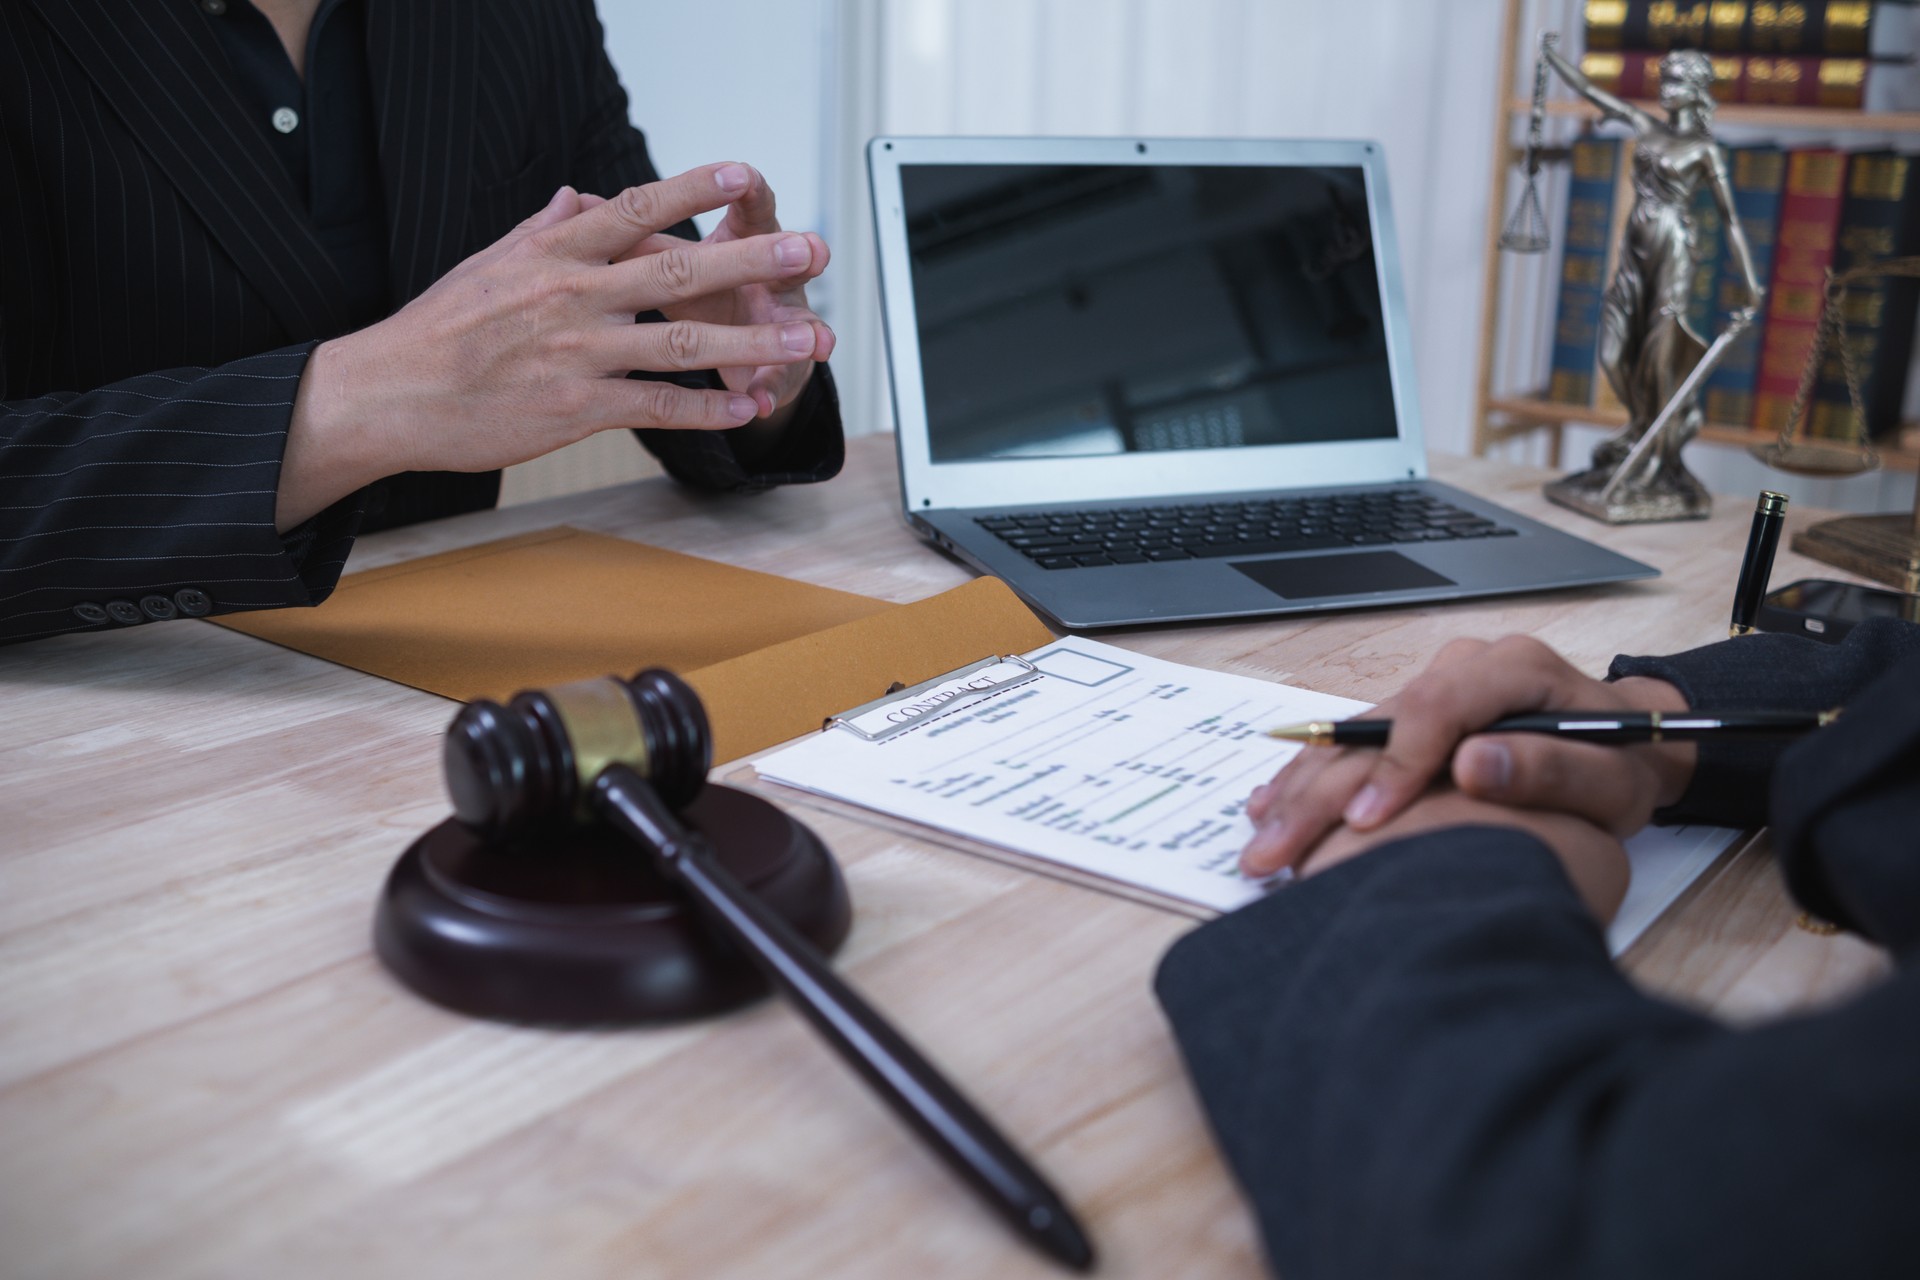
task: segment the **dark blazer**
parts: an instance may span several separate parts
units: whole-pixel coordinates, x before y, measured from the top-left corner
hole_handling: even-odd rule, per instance
[[[257,121],[231,88],[221,49],[192,0],[5,0],[0,5],[0,641],[212,612],[316,603],[333,587],[367,499],[363,493],[282,538],[272,524],[278,472],[295,393],[311,347],[349,327],[338,303],[343,285]],[[364,0],[395,309],[544,204],[562,183],[605,195],[656,177],[607,57],[591,0]],[[837,407],[823,369],[799,407],[793,447],[750,473],[737,462],[724,433],[640,432],[675,476],[713,488],[749,490],[832,475],[841,460]],[[498,475],[406,477],[379,492],[414,520],[492,505]]]
[[[1674,658],[1615,664],[1673,680],[1696,705],[1846,705],[1838,723],[1777,755],[1771,786],[1773,841],[1801,903],[1892,950],[1892,977],[1839,1007],[1737,1030],[1641,993],[1611,965],[1602,935],[1546,846],[1509,828],[1455,828],[1378,849],[1188,934],[1164,958],[1157,986],[1218,1139],[1255,1210],[1274,1268],[1287,1280],[1626,1278],[1910,1277],[1920,1260],[1920,678],[1920,627],[1886,619],[1858,626],[1842,647],[1782,636],[1745,638]],[[1695,816],[1743,825],[1760,820],[1769,788],[1729,789],[1715,773],[1728,762],[1704,758],[1687,802]]]

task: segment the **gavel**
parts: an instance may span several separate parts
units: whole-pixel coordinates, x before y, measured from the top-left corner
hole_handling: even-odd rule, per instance
[[[504,705],[484,698],[471,702],[455,716],[444,745],[444,770],[456,817],[489,836],[516,836],[544,826],[591,819],[593,784],[609,765],[620,763],[674,811],[685,807],[703,788],[712,763],[711,735],[704,709],[696,693],[672,672],[649,668],[628,681],[614,676],[519,693]]]
[[[1087,1270],[1095,1259],[1090,1242],[1063,1200],[1021,1154],[923,1055],[828,967],[824,959],[789,923],[743,887],[722,863],[711,842],[675,815],[703,789],[713,759],[710,727],[699,697],[683,680],[667,671],[649,668],[629,680],[612,676],[517,694],[505,704],[481,698],[463,708],[448,728],[443,764],[456,818],[489,837],[524,837],[544,829],[600,820],[646,851],[657,870],[686,893],[707,919],[738,945],[893,1109],[1024,1239],[1072,1270]]]

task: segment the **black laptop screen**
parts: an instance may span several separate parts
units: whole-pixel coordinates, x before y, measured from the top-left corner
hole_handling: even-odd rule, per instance
[[[1364,173],[1359,167],[906,165],[901,172],[932,460],[939,462],[1127,454],[1153,451],[1393,438],[1397,433]]]

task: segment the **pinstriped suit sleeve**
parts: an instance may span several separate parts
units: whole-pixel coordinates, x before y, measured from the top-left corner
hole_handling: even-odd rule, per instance
[[[120,624],[97,613],[111,605],[199,592],[213,613],[317,603],[331,591],[350,547],[359,509],[351,498],[283,537],[273,528],[277,481],[294,399],[312,343],[306,343],[208,368],[178,369],[133,377],[85,392],[6,400],[6,370],[0,362],[0,643]]]
[[[838,395],[826,364],[820,364],[794,409],[793,417],[778,447],[745,466],[733,448],[734,433],[645,429],[634,433],[676,479],[699,487],[739,493],[760,492],[780,485],[825,481],[838,473],[844,461],[844,443]],[[591,0],[581,0],[579,7],[587,100],[575,153],[576,175],[571,180],[576,189],[606,195],[659,179],[642,134],[629,120],[627,97],[605,52],[603,32]],[[709,371],[691,378],[683,375],[671,380],[704,387],[720,387],[717,375]],[[697,238],[692,222],[673,228],[674,234]]]

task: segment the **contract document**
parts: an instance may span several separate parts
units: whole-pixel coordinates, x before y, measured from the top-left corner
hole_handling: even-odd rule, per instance
[[[1239,874],[1237,857],[1254,830],[1244,811],[1246,796],[1304,747],[1268,737],[1265,730],[1301,721],[1350,718],[1369,704],[1259,679],[1185,666],[1072,636],[1015,659],[991,661],[847,713],[821,732],[753,762],[762,778],[926,825],[937,830],[1216,911],[1231,910],[1277,888]],[[1717,827],[1650,828],[1631,843],[1635,879],[1609,942],[1623,950],[1738,834]]]

